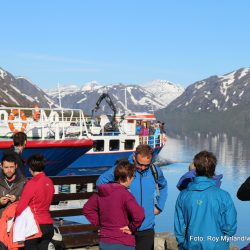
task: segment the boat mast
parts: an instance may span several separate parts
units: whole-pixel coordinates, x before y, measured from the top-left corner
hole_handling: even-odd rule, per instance
[[[61,103],[61,97],[60,90],[59,81],[58,84],[58,95],[59,103],[59,107],[62,108]]]

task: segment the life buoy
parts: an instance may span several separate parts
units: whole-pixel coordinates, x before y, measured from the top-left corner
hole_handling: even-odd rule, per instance
[[[40,111],[39,106],[36,105],[34,108],[33,116],[33,120],[36,121],[40,120]]]
[[[26,121],[27,120],[25,115],[24,112],[18,109],[13,109],[8,117],[8,120],[14,120],[15,118],[15,116],[19,116],[19,113],[22,121]],[[24,132],[27,126],[27,122],[22,122],[22,126],[21,126],[20,130],[16,129],[13,123],[10,123],[8,124],[10,129],[13,133],[22,132]]]

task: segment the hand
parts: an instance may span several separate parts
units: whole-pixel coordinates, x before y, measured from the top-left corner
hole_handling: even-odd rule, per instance
[[[154,210],[154,215],[159,215],[161,211],[155,207]]]
[[[4,196],[0,198],[0,204],[2,205],[6,205],[8,203],[9,199],[7,196]]]
[[[119,229],[123,232],[123,233],[131,235],[132,233],[132,231],[128,228],[130,227],[126,226]]]
[[[13,203],[14,202],[16,201],[16,196],[14,195],[8,195],[9,200]]]

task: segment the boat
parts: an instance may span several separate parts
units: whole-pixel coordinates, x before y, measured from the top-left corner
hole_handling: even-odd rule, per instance
[[[94,142],[93,148],[91,149],[75,161],[68,167],[58,174],[59,176],[72,175],[86,175],[96,174],[98,171],[107,169],[113,166],[118,159],[127,158],[133,153],[138,145],[143,144],[149,144],[154,150],[154,159],[156,159],[159,153],[166,142],[166,136],[164,132],[160,131],[159,124],[156,120],[155,115],[150,113],[136,113],[121,115],[117,113],[116,108],[109,95],[105,93],[101,95],[97,102],[95,107],[92,111],[92,117],[87,118],[88,138],[92,139]],[[93,114],[97,111],[102,100],[105,100],[113,111],[113,115],[109,116],[105,115],[101,115],[97,118],[94,118]],[[138,131],[138,126],[141,130],[143,126],[147,131],[150,126],[158,126],[159,133],[155,133],[150,135],[147,133],[142,133]]]
[[[52,176],[56,175],[92,148],[93,144],[93,140],[88,137],[88,131],[85,118],[82,110],[76,109],[47,109],[36,107],[32,108],[8,107],[0,107],[0,158],[2,158],[3,152],[13,144],[12,139],[13,134],[19,131],[25,132],[28,138],[26,146],[22,156],[25,161],[33,153],[40,153],[44,155],[46,160],[46,164],[45,171],[47,175]],[[29,172],[27,168],[27,176]],[[72,126],[76,124],[79,126]]]

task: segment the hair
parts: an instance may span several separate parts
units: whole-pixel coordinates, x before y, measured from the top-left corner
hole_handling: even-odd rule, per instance
[[[25,141],[27,141],[27,135],[23,132],[18,132],[14,134],[13,138],[14,146],[23,146],[25,145]]]
[[[129,161],[127,160],[120,160],[117,164],[114,171],[114,181],[119,183],[123,183],[126,182],[127,178],[127,177],[132,178],[134,176],[135,168],[133,164],[129,163]]]
[[[217,160],[215,156],[212,152],[204,151],[202,151],[195,155],[195,156],[193,160],[194,165],[196,169],[197,176],[206,176],[210,178],[214,176],[215,172],[216,164],[217,164]]]
[[[3,164],[4,161],[11,162],[15,162],[13,163],[17,164],[17,159],[15,155],[11,153],[9,154],[7,154],[3,155],[2,159],[1,163],[2,161],[2,166]]]
[[[34,154],[30,156],[27,161],[27,164],[32,171],[37,172],[42,172],[44,170],[45,166],[45,160],[43,155],[41,154]]]
[[[142,145],[138,145],[136,148],[135,155],[138,155],[139,154],[143,156],[153,156],[154,151],[153,148],[152,149],[149,145],[145,144],[140,144]]]
[[[189,165],[188,170],[189,168],[189,171],[195,170],[195,167],[193,162],[192,161]]]

